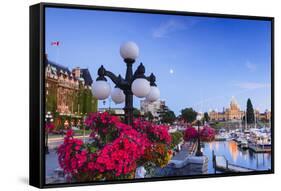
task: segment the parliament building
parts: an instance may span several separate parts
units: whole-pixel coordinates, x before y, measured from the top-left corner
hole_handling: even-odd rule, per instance
[[[245,115],[245,111],[241,110],[239,105],[237,101],[233,96],[232,98],[229,107],[230,108],[224,108],[222,112],[217,112],[219,111],[212,110],[208,113],[211,121],[235,121],[242,120]],[[256,109],[255,110],[255,115],[259,121],[260,120],[269,121],[271,117],[271,112],[267,110],[263,113],[260,113],[260,111]]]

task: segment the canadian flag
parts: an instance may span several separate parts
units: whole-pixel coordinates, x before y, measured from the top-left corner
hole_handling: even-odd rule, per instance
[[[53,41],[52,43],[51,41],[51,46],[59,46],[60,42],[58,41]]]

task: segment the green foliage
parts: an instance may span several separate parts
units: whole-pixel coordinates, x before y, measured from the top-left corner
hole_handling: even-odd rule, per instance
[[[137,108],[134,108],[133,111],[133,115],[135,118],[140,117],[141,113]]]
[[[70,116],[62,115],[55,119],[56,121],[57,119],[58,123],[56,129],[59,130],[64,129],[64,122],[67,120],[70,124],[71,118]]]
[[[181,115],[184,120],[189,123],[192,123],[195,119],[196,121],[197,112],[192,109],[194,108],[186,108],[182,110],[181,111]]]
[[[204,114],[203,121],[209,122],[210,118],[208,114],[208,112],[205,112]]]
[[[46,112],[50,111],[50,112],[54,113],[56,111],[57,107],[57,92],[55,88],[49,88],[48,91],[48,93],[46,93]]]
[[[170,133],[171,137],[172,138],[170,147],[173,148],[180,143],[183,139],[183,133],[179,131],[177,131],[173,133]]]
[[[252,103],[250,99],[248,99],[247,102],[247,111],[246,109],[247,114],[246,112],[247,122],[249,124],[253,124],[255,120],[254,111]]]
[[[115,111],[110,109],[107,109],[106,112],[107,112],[111,115],[115,115]]]
[[[75,107],[75,112],[78,112],[80,115],[81,113],[83,114],[91,112],[96,112],[97,110],[97,103],[98,105],[97,99],[94,98],[90,89],[87,89],[82,86],[81,86],[79,90],[76,94],[76,99],[77,99]]]
[[[161,122],[164,123],[173,123],[175,121],[176,117],[173,111],[172,111],[168,109],[167,111],[162,114]]]
[[[150,111],[149,111],[145,113],[144,116],[148,121],[152,121],[154,118],[154,117]]]
[[[66,95],[67,103],[71,112],[74,113],[72,114],[77,113],[77,115],[79,115],[91,112],[96,112],[98,107],[98,103],[97,99],[93,97],[92,92],[90,89],[86,88],[81,84],[80,85],[79,90],[74,90],[73,92]],[[50,88],[48,89],[48,93],[46,93],[46,112],[50,110],[54,114],[57,110],[57,87],[51,84],[50,83]]]
[[[226,126],[226,123],[224,122],[214,122],[216,123],[212,123],[211,126],[213,128],[217,130],[218,130]]]

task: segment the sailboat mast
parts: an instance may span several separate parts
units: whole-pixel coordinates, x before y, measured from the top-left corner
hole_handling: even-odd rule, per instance
[[[247,109],[245,112],[245,129],[247,129]]]
[[[243,129],[242,121],[243,119],[243,115],[240,114],[240,118],[239,127],[241,129]]]
[[[254,113],[254,120],[255,124],[254,122],[255,128],[255,130],[257,126],[255,125],[257,125],[256,118],[257,120],[256,115],[256,110]]]

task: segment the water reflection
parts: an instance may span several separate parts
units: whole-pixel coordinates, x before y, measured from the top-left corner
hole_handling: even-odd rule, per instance
[[[204,143],[203,153],[209,157],[209,163],[208,165],[209,169],[209,173],[213,173],[214,171],[212,165],[212,150],[214,150],[215,154],[218,155],[223,155],[228,159],[230,163],[245,167],[246,167],[259,170],[267,170],[271,168],[271,154],[269,153],[255,153],[249,150],[245,150],[241,149],[238,147],[236,142],[232,141],[224,141],[220,142],[216,141],[217,142]]]
[[[234,141],[230,141],[229,143],[228,141],[228,148],[231,154],[232,158],[233,161],[236,162],[238,157],[238,153],[239,154],[237,145]],[[223,145],[225,145],[224,143]]]

